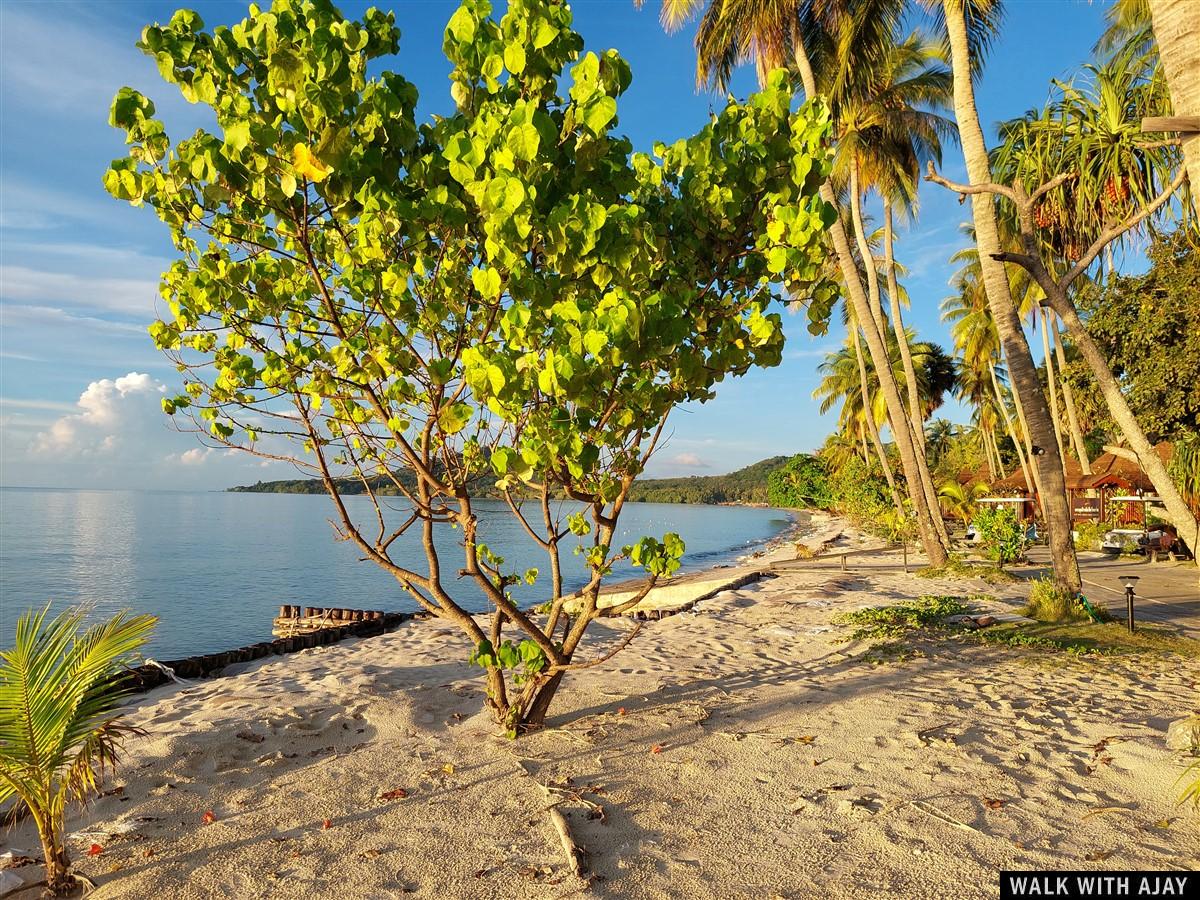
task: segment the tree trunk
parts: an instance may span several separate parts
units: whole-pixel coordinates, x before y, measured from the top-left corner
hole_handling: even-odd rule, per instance
[[[560,685],[565,672],[559,671],[538,687],[531,703],[520,723],[521,731],[538,729],[544,726],[546,716],[552,701]]]
[[[1091,475],[1091,466],[1079,421],[1077,406],[1074,401],[1073,392],[1067,379],[1062,377],[1061,382],[1071,435],[1072,443],[1083,473],[1087,475]],[[1052,332],[1054,346],[1060,378],[1066,369],[1066,361],[1058,325],[1054,321]]]
[[[866,429],[870,437],[889,488],[893,503],[899,515],[904,516],[904,508],[874,417],[874,412],[865,363],[862,354],[857,322],[851,316],[850,326],[853,337],[853,346],[859,372],[861,397],[863,406],[863,417]]]
[[[1037,464],[1037,455],[1034,451],[1034,444],[1031,437],[1021,398],[1015,389],[1012,393],[1013,402],[1018,422],[1027,468],[1027,480],[1032,480],[1031,494],[1035,496],[1035,501],[1040,510],[1041,507],[1041,497],[1043,493],[1040,470]]]
[[[923,494],[926,506],[931,512],[931,518],[939,539],[944,547],[949,548],[951,543],[941,510],[941,503],[930,474],[924,446],[922,426],[909,419],[901,404],[899,418],[888,408],[888,424],[894,436],[898,430],[908,431],[914,448],[914,459],[918,483],[909,482],[908,490],[915,503],[917,490]],[[879,279],[874,266],[861,212],[861,185],[858,178],[858,168],[856,163],[851,169],[850,190],[850,203],[853,225],[860,256],[864,262],[867,278],[867,296],[875,327],[886,351],[886,345],[889,329],[882,312]],[[895,377],[889,352],[887,360],[887,376],[895,385]],[[865,335],[871,326],[860,320]]]
[[[1037,493],[1031,474],[1031,469],[1022,450],[1021,440],[1013,427],[1011,418],[1008,413],[1007,404],[996,375],[994,365],[990,369],[993,386],[1007,432],[1014,445],[1018,460],[1018,464],[1021,470],[1031,497]]]
[[[76,888],[76,880],[69,874],[70,863],[62,839],[63,826],[61,822],[56,829],[50,826],[52,830],[41,838],[47,878],[47,892],[54,896],[64,896],[69,894]]]
[[[1200,522],[1192,513],[1169,474],[1161,458],[1150,443],[1129,406],[1102,352],[1086,329],[1069,299],[1060,289],[1051,299],[1055,309],[1063,320],[1076,346],[1091,368],[1112,416],[1166,508],[1168,518],[1178,531],[1180,537],[1195,553],[1200,547]]]
[[[910,428],[894,429],[894,436],[914,508],[924,550],[931,566],[942,566],[948,559],[948,541],[942,538],[933,519],[942,520],[936,500],[931,510],[922,489],[916,453]],[[870,304],[861,283],[844,223],[838,217],[830,228],[830,235],[845,281],[846,290],[857,318],[865,322],[873,320]],[[875,366],[889,416],[894,422],[906,421],[904,407],[891,372],[887,350],[877,329],[866,329],[868,350]],[[798,41],[795,58],[806,94],[811,99],[819,95],[809,61],[802,45]],[[837,199],[830,184],[826,182],[820,187],[820,197],[834,209],[838,208]],[[941,532],[946,531],[942,521]]]
[[[1148,0],[1154,32],[1172,103],[1175,116],[1200,116],[1200,7],[1195,0]],[[1181,135],[1184,161],[1191,187],[1192,202],[1196,214],[1200,216],[1200,135]]]
[[[1050,398],[1051,415],[1057,447],[1060,455],[1065,461],[1064,446],[1062,437],[1061,418],[1054,364],[1049,332],[1048,311],[1043,307],[1040,311],[1042,340],[1047,380],[1047,387]]]
[[[925,450],[924,429],[924,417],[921,407],[917,382],[910,347],[903,323],[894,256],[893,214],[891,203],[885,200],[884,205],[884,233],[885,265],[892,322],[901,355],[906,382],[909,404],[909,413],[916,442],[921,451]]]
[[[1047,529],[1056,586],[1075,595],[1082,587],[1073,543],[1071,513],[1067,498],[1062,460],[1056,444],[1053,426],[1025,335],[1013,303],[1004,265],[991,257],[1001,250],[993,199],[990,194],[973,194],[971,202],[981,269],[990,309],[1007,356],[1014,391],[1024,402],[1027,421],[1033,440],[1043,447],[1043,453],[1037,460],[1042,490],[1040,498]],[[969,180],[972,185],[991,182],[987,150],[977,112],[971,80],[970,57],[962,0],[943,0],[953,71],[955,112]]]

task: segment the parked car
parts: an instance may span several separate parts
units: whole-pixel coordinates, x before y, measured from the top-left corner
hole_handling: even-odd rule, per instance
[[[1175,534],[1167,528],[1156,526],[1147,531],[1135,528],[1117,528],[1106,532],[1101,542],[1101,549],[1107,552],[1117,554],[1124,552],[1135,553],[1145,553],[1147,548],[1167,550],[1171,549],[1175,542]]]

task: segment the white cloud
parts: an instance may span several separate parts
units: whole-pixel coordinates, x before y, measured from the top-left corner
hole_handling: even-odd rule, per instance
[[[76,405],[57,401],[47,400],[0,397],[0,411],[8,411],[14,409],[24,409],[47,410],[65,412],[72,412],[76,409]]]
[[[135,444],[155,423],[161,428],[161,406],[157,398],[167,390],[165,386],[145,373],[131,372],[118,378],[93,381],[81,394],[77,404],[79,411],[59,418],[46,430],[35,437],[32,448],[35,453],[68,458],[111,454],[123,447]]]
[[[0,269],[0,296],[6,299],[39,305],[54,304],[111,312],[140,314],[146,316],[153,315],[158,294],[158,280],[137,278],[107,277],[47,271],[20,266],[2,265]]]
[[[709,468],[710,464],[705,461],[695,453],[683,452],[676,455],[666,460],[668,464],[681,467],[692,468]]]

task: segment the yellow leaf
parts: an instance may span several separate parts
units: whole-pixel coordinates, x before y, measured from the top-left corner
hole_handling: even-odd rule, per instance
[[[314,182],[319,182],[324,180],[332,170],[320,161],[304,143],[297,143],[293,149],[293,165],[298,175]]]
[[[453,775],[455,771],[455,768],[453,764],[448,763],[443,765],[442,770],[446,775]]]

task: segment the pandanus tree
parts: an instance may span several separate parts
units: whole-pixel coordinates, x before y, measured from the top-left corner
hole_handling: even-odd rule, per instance
[[[86,626],[84,612],[73,607],[51,618],[48,607],[18,618],[13,647],[0,653],[0,807],[15,797],[29,812],[36,825],[42,845],[49,894],[66,895],[80,887],[80,880],[71,873],[66,844],[65,816],[69,803],[86,801],[98,791],[106,769],[115,766],[122,741],[138,730],[121,721],[119,705],[129,692],[120,677],[154,627],[155,617],[118,615],[108,621]]]
[[[1143,141],[1139,121],[1165,104],[1165,91],[1155,70],[1138,68],[1120,53],[1103,66],[1090,67],[1081,83],[1057,84],[1058,95],[1044,112],[1007,125],[1003,133],[1006,141],[994,156],[994,181],[950,186],[993,203],[998,198],[1002,214],[1013,217],[1020,247],[1000,247],[990,253],[994,262],[1014,264],[1031,279],[1041,298],[1066,325],[1073,342],[1090,369],[1123,436],[1161,498],[1168,518],[1191,545],[1200,537],[1200,523],[1184,501],[1134,413],[1104,353],[1089,332],[1075,304],[1073,294],[1108,247],[1158,218],[1168,216],[1187,179],[1176,144]]]
[[[599,661],[580,659],[585,633],[598,616],[620,614],[678,566],[683,543],[671,534],[619,546],[615,535],[625,501],[676,404],[709,399],[720,380],[780,361],[783,335],[771,302],[786,272],[790,291],[833,302],[819,265],[824,230],[832,215],[816,193],[827,174],[826,115],[813,103],[796,110],[785,73],[772,74],[746,103],[728,102],[697,135],[643,155],[616,133],[618,99],[630,84],[631,70],[615,51],[585,54],[566,2],[513,0],[498,21],[485,0],[465,0],[444,32],[454,109],[418,124],[415,86],[379,64],[399,51],[393,16],[374,9],[352,22],[327,3],[283,0],[231,27],[206,28],[189,10],[145,30],[139,45],[188,99],[210,107],[218,127],[172,143],[145,96],[123,88],[112,105],[112,123],[126,132],[131,152],[113,163],[104,181],[116,198],[151,207],[170,232],[179,253],[160,284],[169,312],[151,328],[155,342],[179,364],[185,388],[163,405],[217,444],[290,462],[321,478],[334,505],[336,533],[391,576],[421,609],[461,630],[487,680],[488,705],[509,734],[540,725],[566,672]],[[473,495],[481,484],[503,495],[516,522],[545,553],[550,573],[513,571],[488,543],[488,526]],[[634,600],[606,608],[599,603],[603,579],[621,562],[640,566],[648,576]],[[359,481],[368,499],[367,516],[356,516],[341,494],[343,476]],[[582,555],[584,584],[569,598],[563,550]],[[545,602],[532,609],[519,605],[514,587],[533,581]],[[414,536],[425,552],[420,567],[395,551]],[[399,515],[374,492],[381,482],[398,495]],[[468,610],[481,597],[485,615]]]
[[[804,0],[663,0],[661,19],[670,31],[699,14],[696,42],[698,83],[725,86],[737,65],[752,60],[759,75],[783,64],[794,68],[807,97],[813,98],[864,83],[853,76],[878,64],[892,46],[905,6],[900,0],[867,0],[850,12],[846,3]],[[888,375],[886,335],[880,325],[878,294],[858,276],[855,247],[861,242],[853,224],[839,217],[829,229],[830,244],[842,273],[846,297],[863,332],[868,354],[880,372],[888,416],[924,550],[934,566],[946,561],[949,541],[921,444],[895,379]],[[824,333],[833,304],[810,303],[808,310],[811,332]],[[831,206],[836,206],[836,185],[825,183],[820,194]]]

